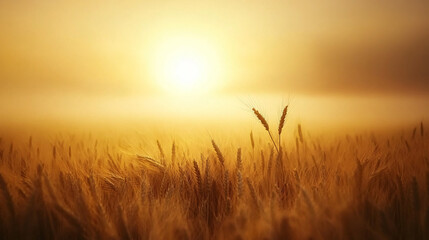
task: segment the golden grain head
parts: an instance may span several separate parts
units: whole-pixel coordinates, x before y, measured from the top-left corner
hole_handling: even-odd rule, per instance
[[[283,109],[279,124],[278,130],[278,134],[281,135],[284,125],[288,109],[288,106],[287,106]]]
[[[269,126],[266,120],[259,111],[254,108],[252,108],[252,110],[263,126],[266,130],[267,131],[269,131]]]

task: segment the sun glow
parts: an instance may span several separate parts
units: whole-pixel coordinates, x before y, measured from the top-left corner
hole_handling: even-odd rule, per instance
[[[197,53],[193,52],[191,48],[190,50],[184,51],[179,51],[175,53],[171,58],[167,60],[164,71],[167,75],[168,79],[174,86],[183,90],[194,90],[206,79],[207,69],[207,63],[205,59]]]
[[[217,51],[214,50],[214,47],[206,42],[193,38],[172,38],[167,41],[163,42],[157,50],[153,69],[156,80],[163,89],[169,94],[182,95],[188,95],[205,94],[213,91],[216,85],[218,85],[220,76],[219,71],[219,60]]]

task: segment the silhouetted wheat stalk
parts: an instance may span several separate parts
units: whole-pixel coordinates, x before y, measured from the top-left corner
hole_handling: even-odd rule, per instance
[[[277,151],[278,152],[279,152],[278,148],[273,138],[269,128],[268,122],[266,120],[259,111],[254,108],[252,108],[252,110],[256,116],[260,121],[262,125],[263,125],[265,129],[268,133],[270,138],[272,141],[274,146]]]
[[[288,108],[288,106],[286,106],[283,110],[280,120],[278,128],[279,140],[279,147],[281,147],[281,134],[284,126],[285,120],[287,114]]]

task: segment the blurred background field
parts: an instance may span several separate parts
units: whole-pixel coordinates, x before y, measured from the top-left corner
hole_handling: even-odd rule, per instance
[[[409,125],[400,130],[358,131],[351,133],[337,131],[312,133],[303,125],[299,128],[287,121],[284,130],[283,147],[278,154],[262,126],[255,119],[253,127],[235,126],[229,131],[221,126],[215,130],[190,126],[173,132],[133,126],[134,130],[102,127],[89,130],[84,128],[40,129],[29,136],[28,130],[2,130],[0,149],[1,220],[0,229],[4,239],[185,239],[327,239],[389,239],[404,238],[423,239],[428,236],[429,212],[429,164],[428,137],[422,124]],[[274,138],[277,129],[272,127]]]

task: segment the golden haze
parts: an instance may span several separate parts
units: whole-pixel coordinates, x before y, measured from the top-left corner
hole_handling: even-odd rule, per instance
[[[429,239],[429,140],[427,131],[429,112],[429,3],[422,1],[289,1],[89,1],[0,1],[0,239]]]
[[[105,2],[101,3],[82,1],[23,1],[17,2],[5,1],[0,4],[0,22],[2,30],[0,58],[0,101],[2,121],[24,121],[76,118],[83,121],[86,117],[109,120],[109,115],[132,118],[143,116],[143,120],[166,114],[173,114],[180,118],[193,117],[195,112],[210,118],[226,115],[235,118],[242,113],[228,106],[242,108],[241,101],[250,104],[257,103],[271,111],[279,111],[273,102],[289,102],[296,106],[298,118],[316,125],[325,118],[344,125],[361,116],[354,124],[384,122],[396,125],[406,122],[410,124],[427,119],[428,113],[427,106],[429,89],[427,63],[429,23],[427,13],[429,5],[423,2],[404,3],[394,2],[387,4],[362,1],[356,3],[332,1],[317,3],[271,1],[267,4],[256,1],[237,2],[219,1],[212,3],[180,1]],[[209,107],[216,109],[217,114],[210,114]],[[180,103],[188,110],[177,110]],[[328,118],[333,110],[338,117]],[[188,104],[216,102],[211,105]],[[278,99],[266,102],[266,96]],[[323,108],[327,114],[319,112]]]

